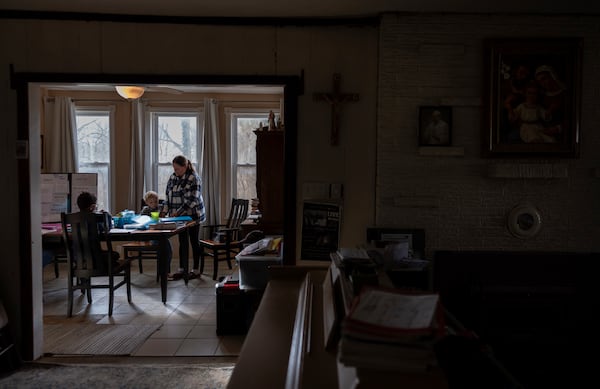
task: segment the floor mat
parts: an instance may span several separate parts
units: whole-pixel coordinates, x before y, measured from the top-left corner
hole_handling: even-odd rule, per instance
[[[23,367],[10,375],[0,378],[0,388],[83,388],[87,389],[94,388],[156,388],[161,386],[182,389],[214,389],[225,388],[230,378],[234,364],[196,364],[192,365],[152,364],[134,365],[136,364],[100,365],[72,364],[64,365],[32,364]]]
[[[160,328],[161,324],[143,325],[126,325],[75,323],[44,325],[44,354],[89,355],[131,355],[153,333]]]

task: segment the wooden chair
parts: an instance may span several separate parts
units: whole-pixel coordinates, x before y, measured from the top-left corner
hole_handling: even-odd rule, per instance
[[[233,256],[241,250],[243,242],[240,239],[241,223],[246,219],[248,214],[249,200],[245,199],[238,199],[234,198],[232,201],[229,216],[226,224],[208,225],[202,227],[209,229],[209,235],[211,240],[200,239],[201,256],[200,259],[200,273],[203,273],[205,256],[209,256],[213,258],[214,267],[213,272],[213,280],[217,280],[219,261],[226,260],[229,268],[232,269],[231,261]]]
[[[65,252],[61,250],[61,251],[55,253],[53,257],[52,262],[54,266],[55,278],[59,278],[59,267],[60,263],[67,263],[67,257],[66,252]]]
[[[109,316],[113,315],[114,291],[120,287],[126,285],[128,302],[131,303],[131,293],[130,260],[119,261],[119,254],[113,251],[109,233],[111,224],[110,215],[106,212],[98,213],[82,212],[68,214],[61,213],[62,232],[67,256],[67,266],[69,270],[68,285],[68,307],[67,316],[72,317],[73,301],[73,295],[76,290],[80,290],[82,294],[87,294],[87,303],[92,303],[91,289],[104,288],[109,289]],[[109,278],[98,283],[92,283],[93,279],[100,277]],[[123,278],[115,283],[115,278]],[[106,250],[101,245],[105,244]]]

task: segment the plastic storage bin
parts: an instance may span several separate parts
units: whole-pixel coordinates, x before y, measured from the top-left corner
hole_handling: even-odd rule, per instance
[[[278,266],[282,265],[282,258],[281,254],[251,255],[239,255],[235,256],[239,266],[239,281],[240,289],[244,290],[249,289],[265,289],[269,279],[269,266]]]

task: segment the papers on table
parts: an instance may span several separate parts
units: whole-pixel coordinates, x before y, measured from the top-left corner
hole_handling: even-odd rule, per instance
[[[110,231],[110,233],[130,233],[132,231],[131,229],[119,228],[112,228]]]
[[[147,215],[140,215],[136,216],[132,219],[134,223],[129,224],[125,224],[124,227],[126,229],[146,229],[149,223],[153,222],[153,221],[151,217]]]

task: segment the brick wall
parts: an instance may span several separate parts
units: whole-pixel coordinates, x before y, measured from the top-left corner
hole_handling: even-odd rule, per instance
[[[600,44],[599,17],[561,16],[423,14],[390,14],[382,15],[379,42],[379,69],[376,200],[376,225],[426,229],[426,256],[436,250],[466,250],[470,249],[592,251],[600,251],[600,151],[600,109]],[[484,158],[481,152],[484,78],[483,39],[502,37],[582,37],[584,42],[581,103],[581,152],[579,158],[501,158]],[[452,146],[430,155],[418,147],[418,106],[447,105],[453,108]],[[536,236],[526,239],[514,237],[507,229],[507,215],[514,206],[525,203],[533,204],[541,213],[542,228]]]

